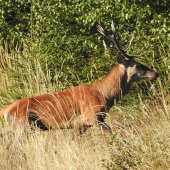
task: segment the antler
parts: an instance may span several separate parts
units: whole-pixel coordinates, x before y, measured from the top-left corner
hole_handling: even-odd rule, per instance
[[[123,49],[120,47],[119,42],[120,38],[118,33],[116,33],[116,32],[113,21],[112,21],[111,25],[112,31],[113,34],[111,35],[107,35],[101,24],[97,24],[97,26],[95,27],[97,27],[99,32],[110,40],[115,44],[117,49],[126,57],[128,58],[132,58],[144,55],[146,53],[142,53],[141,55],[141,52],[143,51],[143,47],[138,53],[135,54],[131,54],[131,55],[126,54],[127,51],[131,46],[133,40],[133,36],[129,43],[129,45],[128,45]]]

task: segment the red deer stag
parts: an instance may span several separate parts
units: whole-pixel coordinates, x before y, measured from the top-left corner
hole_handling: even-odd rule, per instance
[[[98,31],[115,44],[119,51],[117,54],[117,65],[111,70],[109,74],[102,79],[94,83],[90,84],[86,84],[67,89],[59,92],[55,92],[51,94],[44,94],[39,96],[21,99],[11,104],[7,107],[3,109],[0,114],[1,118],[6,119],[4,120],[16,130],[21,125],[28,130],[31,126],[33,122],[38,126],[43,129],[44,128],[48,129],[51,128],[70,128],[79,124],[81,128],[84,127],[95,126],[111,132],[111,130],[104,121],[106,114],[111,107],[118,101],[123,97],[129,88],[131,83],[136,81],[149,79],[154,80],[158,78],[158,73],[135,61],[133,58],[139,56],[144,55],[140,52],[136,54],[129,55],[125,52],[130,48],[132,42],[132,38],[129,44],[125,49],[121,48],[119,44],[119,35],[116,33],[113,22],[111,24],[113,35],[110,36],[106,34],[101,24],[97,24]]]

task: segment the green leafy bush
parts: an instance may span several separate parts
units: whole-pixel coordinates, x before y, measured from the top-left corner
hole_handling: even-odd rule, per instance
[[[92,81],[106,74],[115,64],[114,58],[116,51],[115,47],[111,50],[105,52],[102,43],[103,38],[97,31],[96,26],[96,22],[103,22],[107,30],[110,30],[110,23],[113,19],[116,27],[116,28],[122,38],[122,42],[129,41],[132,36],[135,37],[134,40],[133,46],[129,53],[138,51],[143,45],[145,48],[147,58],[141,58],[139,62],[148,63],[149,67],[152,63],[157,64],[166,73],[170,66],[165,67],[161,65],[162,61],[160,57],[160,43],[161,43],[166,52],[169,48],[166,43],[170,44],[170,33],[169,12],[170,8],[167,1],[159,1],[143,0],[136,1],[132,0],[128,1],[122,0],[99,0],[95,1],[89,0],[84,1],[74,0],[37,1],[13,0],[6,1],[2,0],[0,12],[1,17],[0,40],[9,42],[14,41],[15,46],[17,44],[25,48],[22,43],[27,44],[26,48],[29,48],[32,56],[40,60],[44,71],[46,68],[46,63],[48,63],[49,68],[51,71],[51,76],[55,78],[55,69],[59,70],[62,66],[63,77],[61,73],[60,79],[62,82],[66,78],[75,85],[79,84],[82,82]],[[168,61],[169,59],[165,56]]]

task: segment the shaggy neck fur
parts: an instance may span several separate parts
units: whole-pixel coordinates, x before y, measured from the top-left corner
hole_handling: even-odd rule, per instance
[[[119,101],[122,98],[129,88],[130,87],[130,83],[128,83],[128,78],[126,70],[124,66],[120,64],[117,64],[111,71],[109,74],[102,79],[95,83],[94,84],[95,86],[98,90],[103,96],[106,100],[111,101],[112,101],[112,105],[116,103],[113,102],[113,100]]]

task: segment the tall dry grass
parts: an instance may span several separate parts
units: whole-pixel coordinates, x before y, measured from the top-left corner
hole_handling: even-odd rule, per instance
[[[158,79],[155,92],[151,91],[150,97],[145,100],[142,100],[140,94],[138,98],[140,105],[122,106],[114,106],[111,110],[106,120],[108,124],[112,129],[112,134],[107,136],[101,135],[99,131],[93,127],[88,129],[82,136],[78,135],[77,130],[73,129],[42,131],[37,130],[27,136],[23,136],[18,133],[15,137],[8,132],[9,130],[7,125],[2,122],[0,127],[1,131],[0,144],[0,169],[5,170],[13,170],[24,169],[33,170],[31,169],[50,170],[56,169],[63,170],[81,170],[79,169],[88,170],[104,169],[115,170],[129,170],[166,170],[170,169],[170,112],[169,101],[169,74],[167,71],[167,77],[163,77]],[[60,73],[56,72],[56,80],[51,83],[50,71],[46,67],[46,72],[43,71],[40,61],[36,58],[30,59],[29,51],[21,54],[17,49],[14,53],[9,54],[8,52],[1,49],[0,57],[1,59],[0,75],[1,79],[0,86],[0,106],[1,108],[17,99],[60,90],[64,87],[64,82],[59,82],[57,78]],[[169,65],[168,60],[164,60],[164,65]],[[162,57],[165,58],[164,53],[162,51]],[[12,75],[17,75],[16,77]]]

